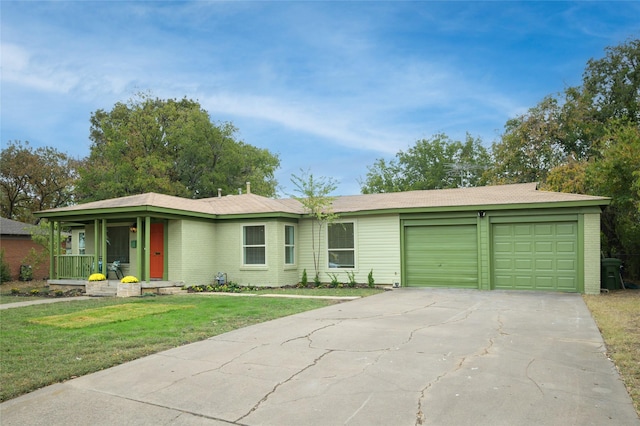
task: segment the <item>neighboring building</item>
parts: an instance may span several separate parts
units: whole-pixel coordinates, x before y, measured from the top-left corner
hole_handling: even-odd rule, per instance
[[[32,240],[32,230],[37,228],[36,226],[4,218],[0,218],[0,249],[4,249],[4,256],[5,260],[9,265],[12,279],[18,279],[20,275],[20,271],[21,265],[28,265],[27,257],[32,249],[36,250],[38,253],[42,253],[43,247]],[[32,265],[32,279],[44,279],[49,277],[50,261],[47,256],[40,265]]]
[[[474,288],[483,290],[510,289],[600,293],[600,212],[609,202],[609,198],[540,191],[534,183],[497,186],[346,196],[336,197],[332,210],[339,215],[338,221],[322,231],[314,247],[320,254],[320,278],[330,282],[330,274],[336,274],[342,282],[348,282],[347,273],[353,274],[358,282],[366,283],[372,269],[376,284],[415,286]],[[314,276],[312,222],[296,199],[271,199],[249,193],[197,200],[148,193],[49,210],[37,214],[72,230],[72,253],[52,259],[52,277],[59,279],[85,279],[105,257],[107,265],[119,260],[124,271],[145,281],[160,280],[190,285],[212,283],[218,272],[224,272],[230,281],[245,285],[280,286],[298,284],[305,268],[310,281]]]

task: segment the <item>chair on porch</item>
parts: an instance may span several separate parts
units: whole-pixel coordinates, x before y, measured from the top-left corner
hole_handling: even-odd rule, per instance
[[[113,271],[118,279],[121,279],[124,275],[121,268],[121,264],[119,260],[115,260],[109,267],[109,271]]]

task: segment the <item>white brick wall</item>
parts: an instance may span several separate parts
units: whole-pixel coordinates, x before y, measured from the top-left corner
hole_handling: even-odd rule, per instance
[[[600,294],[600,262],[601,258],[600,247],[600,214],[597,213],[593,214],[584,214],[584,290],[585,294]]]

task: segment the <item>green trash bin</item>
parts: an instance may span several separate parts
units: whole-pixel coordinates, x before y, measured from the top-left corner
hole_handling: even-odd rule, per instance
[[[611,258],[606,258],[601,260],[601,288],[611,290],[616,290],[622,288],[620,277],[620,267],[622,263],[621,259]]]

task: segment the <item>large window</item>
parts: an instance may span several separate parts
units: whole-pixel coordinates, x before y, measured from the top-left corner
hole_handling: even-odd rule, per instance
[[[243,263],[246,265],[266,265],[266,260],[265,225],[258,225],[256,226],[243,226]]]
[[[289,225],[285,225],[285,264],[290,265],[295,264],[295,230],[294,226]]]
[[[329,268],[355,268],[355,262],[354,223],[350,222],[334,223],[328,225],[328,250]]]
[[[117,260],[123,263],[129,263],[129,226],[119,226],[117,227],[108,227],[107,232],[107,262],[111,263]]]

